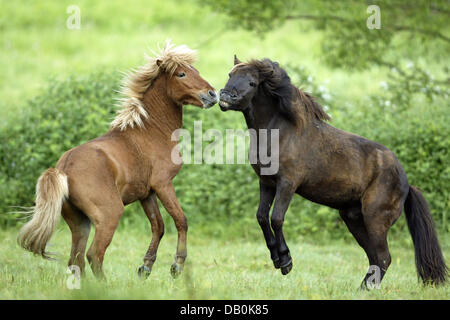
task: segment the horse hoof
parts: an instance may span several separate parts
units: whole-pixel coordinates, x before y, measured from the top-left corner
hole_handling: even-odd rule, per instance
[[[181,273],[182,272],[183,266],[176,263],[173,263],[170,270],[171,274],[174,279],[178,277]]]
[[[293,264],[292,265],[292,260],[290,260],[287,265],[286,263],[285,265],[280,267],[281,269],[281,271],[282,275],[286,275],[291,271]]]
[[[151,269],[148,267],[144,265],[138,269],[138,276],[142,279],[147,279],[150,274],[151,274]]]
[[[364,283],[362,283],[359,287],[357,291],[362,292],[366,292],[370,291],[366,284]]]
[[[278,259],[274,260],[273,261],[274,267],[277,269],[281,268],[280,267],[280,260]]]

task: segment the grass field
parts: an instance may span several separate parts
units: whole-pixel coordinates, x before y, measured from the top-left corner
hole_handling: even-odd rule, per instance
[[[339,241],[322,245],[299,239],[295,240],[288,239],[294,264],[292,271],[286,276],[274,269],[262,236],[259,241],[241,239],[213,239],[203,236],[193,228],[189,233],[188,244],[188,257],[183,275],[174,280],[169,273],[176,246],[176,234],[170,233],[163,238],[151,276],[145,281],[138,279],[137,272],[150,239],[149,227],[120,227],[106,253],[104,267],[108,282],[102,282],[95,279],[89,268],[79,290],[68,290],[67,283],[69,276],[66,272],[68,255],[70,250],[70,230],[62,225],[51,241],[50,250],[58,253],[57,261],[48,261],[24,251],[15,242],[16,230],[2,231],[0,235],[0,299],[450,299],[450,287],[423,287],[417,280],[414,263],[413,245],[398,244],[395,239],[391,239],[392,264],[380,287],[369,292],[357,290],[361,280],[367,269],[367,259],[362,249],[355,243]],[[449,257],[450,250],[447,239],[442,239],[444,254]],[[254,228],[259,228],[255,222]]]

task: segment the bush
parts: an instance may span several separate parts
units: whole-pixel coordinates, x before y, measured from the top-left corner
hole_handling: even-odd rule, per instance
[[[21,112],[0,129],[0,212],[13,211],[11,205],[29,206],[33,204],[36,180],[45,169],[54,165],[63,152],[98,136],[106,132],[115,112],[114,105],[120,78],[114,74],[102,73],[83,77],[71,77],[63,81],[52,81],[48,89],[25,105]],[[410,183],[421,188],[430,204],[437,225],[443,230],[448,230],[449,186],[450,170],[448,166],[449,133],[447,113],[438,100],[428,105],[423,104],[398,112],[393,109],[379,107],[380,101],[372,100],[357,108],[349,106],[339,108],[333,105],[333,100],[324,87],[315,85],[304,69],[291,67],[289,72],[294,80],[305,85],[307,90],[318,96],[321,102],[329,106],[334,126],[353,132],[384,144],[396,153],[409,177]],[[263,238],[255,217],[259,199],[258,180],[250,165],[187,164],[183,166],[174,183],[179,200],[188,218],[191,233],[201,232],[211,235],[233,237]],[[322,238],[352,238],[335,210],[315,204],[295,196],[286,217],[285,233],[289,236],[312,236],[317,239]],[[221,113],[217,106],[206,111],[187,105],[184,109],[184,127],[192,132],[195,120],[203,120],[203,132],[211,128],[246,128],[241,114],[234,112]],[[139,204],[128,206],[122,222],[125,226],[136,221],[149,226]],[[10,226],[18,223],[13,215],[0,214],[1,226]],[[174,227],[168,215],[164,214],[166,222],[166,230],[173,231]],[[404,218],[398,224],[397,231],[405,230]]]
[[[63,81],[51,81],[45,92],[30,101],[0,129],[0,212],[4,213],[15,210],[10,206],[32,206],[34,199],[34,191],[38,176],[49,167],[55,166],[56,162],[64,152],[105,132],[114,113],[114,90],[118,90],[118,83],[111,74],[104,73],[83,77],[70,77]],[[2,213],[0,223],[4,225],[11,225],[17,221]]]

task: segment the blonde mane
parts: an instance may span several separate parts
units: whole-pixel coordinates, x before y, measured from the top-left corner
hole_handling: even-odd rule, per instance
[[[127,74],[122,83],[120,91],[122,98],[119,99],[120,103],[120,107],[115,118],[111,124],[111,128],[118,128],[123,131],[128,127],[143,127],[145,120],[150,117],[144,104],[143,99],[145,93],[151,85],[154,79],[162,72],[167,72],[171,77],[178,67],[187,67],[193,64],[196,59],[196,52],[185,45],[175,47],[168,39],[159,54],[154,54],[154,57],[146,56],[147,63],[132,71]]]

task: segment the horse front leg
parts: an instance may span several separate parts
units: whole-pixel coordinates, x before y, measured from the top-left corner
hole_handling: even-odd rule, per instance
[[[260,179],[260,200],[258,209],[257,214],[257,220],[262,230],[272,260],[275,268],[280,268],[280,264],[276,242],[275,238],[270,226],[269,215],[270,209],[272,205],[275,195],[276,189],[263,184]]]
[[[173,219],[178,233],[178,238],[177,249],[175,257],[175,261],[171,267],[171,273],[174,278],[178,276],[181,272],[183,268],[185,260],[187,256],[187,220],[182,209],[181,208],[177,199],[173,185],[171,181],[155,188],[156,193],[158,197],[167,211]]]
[[[278,251],[279,261],[279,265],[281,269],[281,273],[284,275],[288,274],[292,268],[292,261],[287,244],[286,244],[282,229],[283,224],[285,215],[295,190],[295,188],[288,182],[284,181],[278,183],[275,197],[275,201],[274,208],[272,214],[271,221],[271,225],[275,235],[276,246]]]

